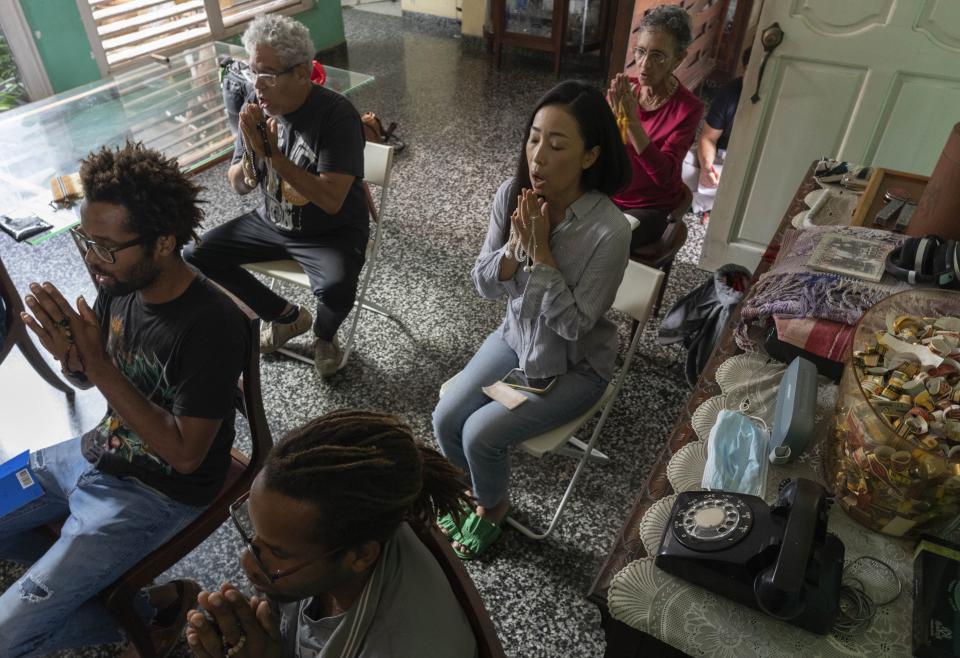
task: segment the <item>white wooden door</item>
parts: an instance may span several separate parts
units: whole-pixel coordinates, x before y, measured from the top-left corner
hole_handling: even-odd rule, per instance
[[[700,265],[711,270],[731,261],[754,268],[812,160],[822,156],[838,156],[844,160],[930,175],[953,125],[960,120],[960,0],[765,0],[716,200],[710,219]],[[777,21],[785,37],[768,61],[756,104],[752,103],[762,56],[759,32]]]

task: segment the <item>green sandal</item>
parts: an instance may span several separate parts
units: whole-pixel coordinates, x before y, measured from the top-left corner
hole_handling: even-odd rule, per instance
[[[436,519],[436,524],[443,532],[449,541],[460,541],[461,533],[461,527],[457,522],[455,515],[452,513],[448,513]],[[461,512],[459,516],[462,522],[466,520],[474,510],[466,502],[462,501],[460,503]]]
[[[472,560],[479,556],[502,535],[502,530],[500,526],[489,521],[472,512],[460,528],[460,538],[454,540],[468,549],[470,553],[465,553],[453,546],[454,551],[462,560]]]
[[[437,518],[436,523],[437,525],[443,532],[448,541],[461,541],[461,530],[456,521],[452,513],[448,513]]]

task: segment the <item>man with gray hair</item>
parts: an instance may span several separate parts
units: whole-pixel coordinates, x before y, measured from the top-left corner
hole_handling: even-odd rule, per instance
[[[185,259],[233,293],[266,322],[260,338],[261,353],[271,353],[312,326],[315,335],[314,360],[316,371],[325,378],[336,373],[342,357],[335,333],[352,308],[369,235],[368,215],[362,182],[364,138],[360,116],[348,100],[336,92],[313,84],[310,78],[314,49],[307,27],[283,15],[263,15],[251,22],[242,39],[249,56],[248,78],[255,88],[240,111],[238,135],[228,177],[233,190],[242,195],[259,188],[264,200],[259,209],[236,218],[203,234],[201,241],[184,250]],[[288,258],[295,259],[306,272],[317,301],[315,320],[309,310],[286,301],[242,268],[242,264]]]

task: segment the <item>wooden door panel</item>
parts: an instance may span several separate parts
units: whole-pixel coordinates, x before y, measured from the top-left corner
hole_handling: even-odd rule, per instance
[[[927,0],[918,14],[913,26],[918,31],[923,33],[940,47],[960,51],[960,4],[954,0]]]
[[[882,25],[889,22],[893,14],[894,0],[844,0],[840,2],[836,0],[792,0],[791,16],[799,17],[806,21],[812,30],[827,34],[841,35],[856,32],[875,25]]]
[[[879,166],[901,170],[907,169],[921,175],[930,175],[949,134],[949,129],[960,117],[952,108],[960,108],[960,81],[910,74],[900,74],[895,77],[888,102],[884,103],[885,110],[881,115],[873,142],[868,149],[866,159]]]
[[[769,200],[792,196],[802,175],[812,160],[824,154],[836,153],[845,135],[864,84],[866,73],[864,69],[794,59],[778,62],[777,70],[766,72],[773,77],[768,92],[771,96],[757,139],[765,148],[758,150],[747,174],[753,179],[746,188],[764,190],[765,194],[742,197],[744,204],[743,211],[734,214],[747,220],[735,227],[736,240],[754,244],[758,248],[764,247],[771,238],[766,229],[769,217],[782,216],[783,207],[769,206]],[[824,97],[832,98],[829,108],[823,108],[818,100]],[[757,226],[749,220],[755,216],[760,220]],[[792,154],[785,160],[783,154]]]
[[[770,58],[760,88],[760,102],[751,103],[762,55],[758,34],[748,71],[700,264],[710,270],[730,261],[754,267],[804,172],[814,158],[833,155],[854,162],[929,175],[955,122],[960,118],[955,108],[960,107],[960,3],[955,0],[915,0],[911,2],[888,0],[785,0],[764,3],[758,32],[776,21],[784,31],[784,41]]]

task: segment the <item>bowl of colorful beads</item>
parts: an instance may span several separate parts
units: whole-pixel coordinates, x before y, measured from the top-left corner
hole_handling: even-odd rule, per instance
[[[960,293],[938,289],[914,289],[892,295],[866,311],[856,328],[841,382],[836,411],[835,430],[825,459],[826,479],[833,482],[838,504],[860,523],[888,535],[907,537],[930,531],[944,531],[960,520]]]

